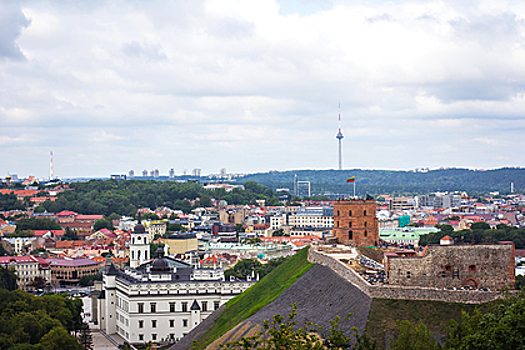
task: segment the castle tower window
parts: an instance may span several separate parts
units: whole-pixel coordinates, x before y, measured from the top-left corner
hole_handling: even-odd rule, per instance
[[[340,211],[338,209],[337,214],[337,216],[340,216]]]
[[[349,210],[349,216],[352,216],[352,212],[353,211]]]
[[[351,229],[352,226],[352,222],[348,222],[350,223],[348,224]]]
[[[364,237],[367,237],[367,230],[364,230]]]
[[[364,225],[364,227],[367,227],[367,222],[365,220]]]
[[[353,238],[353,232],[354,231],[350,230],[348,232],[348,239],[352,240]]]
[[[407,271],[406,276],[407,279],[411,278],[411,274],[410,271]]]
[[[366,216],[367,215],[367,211],[365,210],[364,209],[363,215]]]
[[[468,269],[469,273],[474,273],[478,270],[477,269],[476,265],[472,264],[470,265],[469,265]]]
[[[452,268],[451,265],[445,265],[444,267],[444,271],[446,272],[450,272],[448,273],[452,272]]]

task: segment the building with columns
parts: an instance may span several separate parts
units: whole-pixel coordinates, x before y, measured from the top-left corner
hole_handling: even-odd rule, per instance
[[[149,341],[166,340],[176,342],[187,334],[213,312],[232,298],[249,288],[256,280],[251,276],[247,276],[246,280],[225,279],[222,267],[201,268],[198,259],[192,265],[164,256],[164,251],[160,248],[156,251],[157,256],[154,261],[145,263],[137,267],[119,271],[112,263],[103,275],[103,286],[91,314],[97,315],[96,323],[108,334],[117,334],[131,344],[143,344]]]

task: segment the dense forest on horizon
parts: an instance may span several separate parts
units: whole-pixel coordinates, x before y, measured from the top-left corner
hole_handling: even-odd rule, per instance
[[[482,171],[455,168],[453,169],[433,170],[426,172],[417,172],[386,170],[365,170],[361,169],[337,170],[301,170],[250,174],[238,180],[239,182],[252,181],[265,185],[273,189],[286,188],[293,190],[294,174],[300,181],[311,181],[311,194],[353,194],[353,184],[347,184],[345,180],[353,175],[356,179],[356,194],[361,196],[367,194],[375,195],[384,194],[397,195],[410,194],[425,194],[437,191],[466,191],[473,195],[497,191],[504,194],[510,193],[510,182],[514,183],[515,192],[523,192],[525,188],[525,169],[504,168]]]

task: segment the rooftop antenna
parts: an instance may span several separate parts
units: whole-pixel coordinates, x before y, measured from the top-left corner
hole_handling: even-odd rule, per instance
[[[339,170],[342,170],[342,140],[344,137],[341,130],[341,123],[340,106],[340,102],[339,104],[339,112],[338,119],[339,125],[338,134],[336,135],[336,139],[338,139],[338,146],[339,150],[338,154],[339,158],[338,157],[339,165]]]
[[[50,180],[53,180],[54,179],[53,170],[53,151],[50,151]]]

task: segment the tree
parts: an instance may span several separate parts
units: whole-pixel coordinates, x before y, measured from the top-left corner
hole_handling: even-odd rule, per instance
[[[17,282],[19,278],[18,277],[16,273],[16,271],[14,267],[6,267],[0,266],[0,288],[3,288],[12,291],[19,288]]]
[[[245,229],[242,224],[236,224],[235,226],[235,230],[237,233],[241,232],[245,232]]]
[[[473,315],[463,313],[461,322],[450,321],[449,329],[449,334],[444,348],[449,349],[473,350],[490,349],[498,350],[513,349],[522,349],[525,342],[525,297],[521,294],[503,300],[499,300],[489,308],[488,312],[482,314],[478,308]]]
[[[80,330],[79,339],[80,344],[87,350],[89,350],[93,349],[93,340],[90,328],[89,329],[89,324],[85,322],[83,322]]]
[[[82,286],[88,286],[93,285],[93,284],[96,279],[96,275],[85,275],[79,280],[79,284]]]
[[[35,289],[44,289],[46,286],[47,282],[44,278],[40,276],[36,276],[29,284],[29,286],[33,287]]]
[[[66,226],[64,235],[60,239],[65,241],[68,240],[79,240],[79,237],[76,231],[71,229],[68,226],[67,228]]]
[[[111,220],[107,219],[99,219],[101,220],[97,220],[94,225],[93,228],[94,231],[98,231],[105,228],[109,230],[114,230],[114,227]]]
[[[404,320],[400,324],[400,333],[395,341],[390,341],[390,347],[394,350],[437,350],[442,348],[435,340],[433,332],[427,329],[427,328],[424,324],[420,324],[416,327],[412,327],[409,321]]]
[[[61,327],[57,327],[52,330],[42,338],[41,343],[41,350],[54,350],[58,349],[79,350],[83,350],[82,345],[78,342],[77,338],[69,334],[65,329]]]
[[[471,230],[490,230],[491,228],[489,224],[485,222],[479,221],[474,223],[471,226]]]

